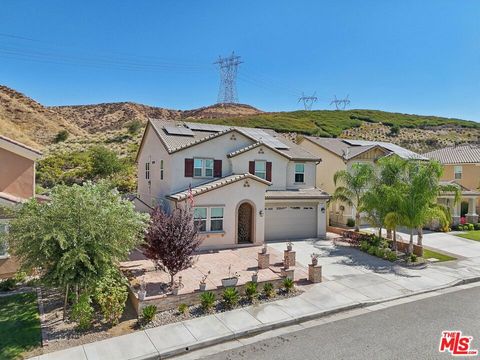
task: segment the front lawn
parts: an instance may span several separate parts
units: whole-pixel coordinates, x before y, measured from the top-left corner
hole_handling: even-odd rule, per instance
[[[480,230],[475,230],[473,231],[469,231],[465,233],[461,234],[455,234],[455,236],[457,236],[468,239],[478,241],[480,241]]]
[[[15,359],[21,356],[23,352],[40,345],[41,339],[40,323],[37,305],[36,294],[32,293],[27,293],[0,297],[0,359]]]
[[[438,262],[450,261],[451,260],[456,260],[456,258],[454,257],[443,254],[424,248],[423,251],[423,258],[426,259],[434,258],[438,259]]]

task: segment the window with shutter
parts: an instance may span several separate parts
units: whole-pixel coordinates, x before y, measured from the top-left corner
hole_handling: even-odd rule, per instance
[[[185,173],[184,171],[185,177],[193,177],[193,173],[194,163],[193,159],[185,159]]]
[[[267,162],[266,165],[266,180],[271,182],[272,180],[272,162]]]
[[[222,160],[214,160],[214,177],[222,177]]]

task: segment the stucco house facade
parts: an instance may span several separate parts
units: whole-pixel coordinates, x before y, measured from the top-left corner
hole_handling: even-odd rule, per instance
[[[25,145],[0,135],[0,233],[8,232],[9,213],[8,209],[32,197],[35,197],[35,161],[41,156],[40,152]],[[0,278],[8,277],[14,274],[18,268],[18,264],[8,253],[8,247],[3,242],[0,246]],[[1,209],[7,209],[7,212]]]
[[[334,175],[337,171],[351,169],[352,165],[356,163],[366,163],[374,165],[377,160],[382,157],[395,155],[405,159],[427,160],[427,158],[416,153],[391,143],[371,141],[305,136],[298,142],[301,146],[311,153],[321,158],[321,162],[317,164],[316,171],[316,186],[321,188],[332,195],[336,187],[334,183]],[[348,219],[355,219],[356,209],[346,204],[336,201],[336,202],[331,201],[329,208],[329,221],[331,225],[338,225],[342,226],[347,224]],[[367,224],[365,219],[361,216],[361,224]]]
[[[464,145],[445,148],[423,154],[425,157],[439,161],[443,165],[444,171],[442,179],[445,183],[455,183],[461,186],[462,190],[462,197],[461,202],[453,205],[453,194],[444,194],[439,198],[439,202],[451,208],[454,224],[458,224],[461,216],[464,216],[468,222],[475,223],[479,221],[480,205],[480,145]]]
[[[159,205],[169,208],[188,205],[193,206],[195,220],[205,237],[201,248],[220,248],[259,244],[269,241],[325,237],[326,231],[326,209],[329,196],[325,191],[316,187],[316,165],[321,159],[271,130],[182,122],[175,123],[151,118],[147,124],[137,156],[138,173],[137,210],[150,211],[152,207]]]

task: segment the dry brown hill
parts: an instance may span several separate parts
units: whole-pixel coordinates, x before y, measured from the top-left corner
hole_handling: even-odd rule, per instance
[[[66,130],[72,135],[85,135],[85,132],[73,124],[67,121],[64,117],[40,104],[32,99],[10,88],[0,85],[0,134],[22,142],[28,145],[41,148],[46,145],[51,143],[56,134],[62,130]]]
[[[178,110],[172,110],[129,102],[121,102],[119,103],[106,103],[90,105],[60,106],[50,107],[49,109],[59,114],[81,128],[91,133],[110,130],[118,130],[125,127],[130,121],[137,120],[145,124],[148,118],[162,118],[174,120],[180,118],[182,112]]]

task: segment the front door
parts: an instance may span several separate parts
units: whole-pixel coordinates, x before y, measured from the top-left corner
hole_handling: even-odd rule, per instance
[[[253,241],[252,237],[253,233],[252,229],[253,223],[253,209],[251,204],[247,203],[240,204],[238,211],[238,243],[252,243]]]

